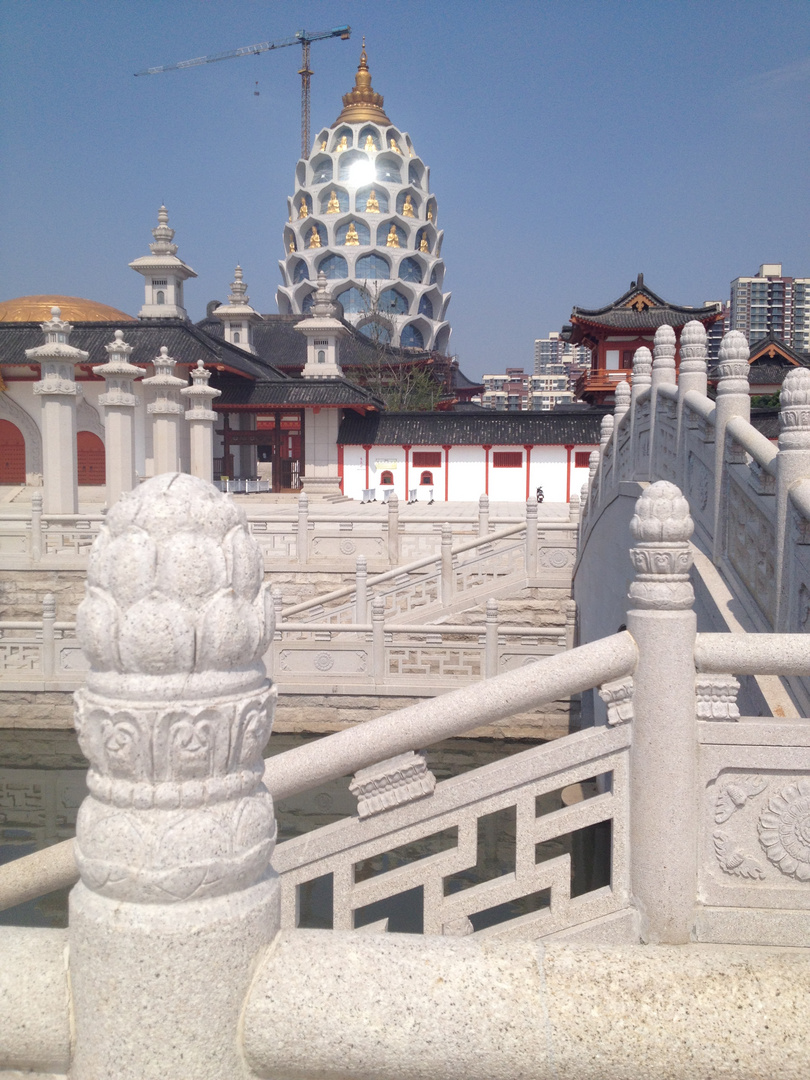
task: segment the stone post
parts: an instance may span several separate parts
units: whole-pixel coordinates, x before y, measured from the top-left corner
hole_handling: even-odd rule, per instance
[[[391,491],[388,502],[388,554],[389,562],[392,568],[398,565],[400,556],[399,529],[399,501],[395,492]]]
[[[631,390],[631,421],[630,444],[632,457],[631,472],[631,478],[647,479],[649,474],[649,458],[643,459],[638,445],[637,424],[638,401],[641,395],[651,387],[652,354],[647,347],[643,346],[635,351],[633,359],[633,368]]]
[[[659,388],[665,385],[672,388],[676,387],[677,381],[675,360],[676,344],[676,334],[670,325],[662,325],[657,328],[654,339],[653,360],[651,380],[649,462],[649,478],[652,482],[659,477],[662,450],[660,444],[661,437],[658,431]]]
[[[213,481],[213,426],[218,414],[210,407],[214,398],[221,395],[221,391],[207,385],[211,375],[200,358],[196,367],[191,369],[192,385],[183,387],[179,393],[188,399],[190,407],[185,413],[185,419],[190,423],[190,470],[191,474],[209,482]]]
[[[575,492],[571,492],[569,503],[569,522],[575,526],[579,523],[581,511],[581,499],[579,494]]]
[[[42,656],[42,669],[43,677],[47,679],[53,677],[55,670],[55,623],[56,613],[55,598],[52,593],[46,593],[43,598]]]
[[[454,591],[454,578],[452,548],[452,526],[446,522],[442,524],[441,537],[441,563],[440,596],[442,605],[446,607],[452,602]]]
[[[689,577],[692,557],[688,541],[693,529],[688,504],[678,488],[665,480],[652,484],[638,500],[630,528],[635,544],[630,553],[636,574],[630,588],[627,627],[637,644],[639,657],[633,680],[634,731],[630,755],[630,834],[631,892],[639,912],[642,941],[654,943],[683,944],[689,942],[696,896],[698,835],[697,747],[694,652],[696,621],[692,608],[694,596]]]
[[[794,367],[783,380],[780,398],[780,432],[778,441],[776,519],[776,606],[775,631],[782,632],[789,630],[791,594],[792,595],[790,568],[792,538],[788,529],[790,489],[799,481],[810,478],[810,369]]]
[[[726,545],[725,530],[727,517],[726,446],[725,430],[729,420],[736,415],[750,422],[750,402],[748,376],[749,346],[744,334],[739,331],[732,330],[724,336],[719,351],[717,396],[715,414],[714,512],[713,517],[712,556],[715,564],[720,564]]]
[[[124,492],[132,490],[136,483],[134,411],[138,401],[133,389],[133,380],[146,374],[146,369],[131,364],[128,359],[134,348],[124,342],[123,331],[116,329],[113,342],[105,346],[108,357],[107,363],[93,367],[95,374],[105,379],[107,391],[98,398],[105,411],[106,479],[106,500],[108,506],[114,505]]]
[[[41,492],[35,491],[32,496],[31,539],[31,558],[33,562],[37,563],[41,560],[42,552],[42,524],[43,496]]]
[[[282,613],[283,602],[282,591],[280,587],[276,586],[271,589],[271,595],[274,614],[274,629],[275,627],[274,639],[281,640],[280,629],[283,618],[283,611]]]
[[[355,596],[355,622],[361,624],[366,623],[368,615],[367,588],[367,560],[365,556],[359,555],[356,561]]]
[[[529,499],[526,504],[526,528],[525,551],[525,567],[527,575],[531,580],[537,577],[538,549],[538,505],[536,501]]]
[[[601,455],[599,450],[593,450],[589,456],[589,474],[587,483],[588,489],[588,517],[593,517],[599,505],[599,488],[596,480],[598,472]]]
[[[45,514],[77,514],[78,508],[76,397],[81,392],[75,381],[75,367],[88,362],[89,354],[67,344],[73,326],[60,319],[61,310],[54,306],[51,310],[52,319],[40,325],[45,337],[45,344],[25,351],[28,363],[40,365],[41,379],[34,384],[33,391],[41,399],[41,414],[40,425],[43,447],[43,505]]]
[[[488,535],[489,531],[489,496],[486,494],[480,494],[479,499],[478,532],[479,537],[484,537]]]
[[[572,598],[565,602],[565,631],[566,649],[573,649],[575,645],[576,631],[576,616],[577,610],[576,603]]]
[[[679,482],[686,486],[688,462],[687,430],[684,421],[684,400],[687,393],[695,391],[705,398],[707,394],[707,334],[704,325],[696,320],[692,320],[683,327],[680,340],[680,365],[678,383],[677,442],[677,463]]]
[[[498,674],[498,604],[496,599],[490,598],[486,603],[485,626],[485,669],[484,674],[485,678],[490,678]]]
[[[385,614],[385,602],[382,596],[373,596],[371,604],[372,630],[372,669],[374,680],[381,683],[385,678],[385,630],[384,624]]]
[[[621,461],[619,455],[619,430],[623,419],[630,409],[631,393],[630,385],[625,379],[617,384],[614,393],[614,424],[613,429],[614,451],[614,477],[616,483],[630,478],[630,469],[632,465],[632,447],[628,441],[625,445],[625,457]]]
[[[86,686],[76,694],[76,728],[81,747],[90,762],[87,796],[78,814],[75,853],[81,879],[70,895],[69,948],[75,1047],[70,1080],[164,1080],[168,1077],[222,1078],[244,1076],[236,1032],[255,960],[273,939],[279,927],[279,885],[270,863],[276,832],[272,799],[263,784],[262,750],[270,734],[276,691],[266,678],[262,659],[272,631],[272,614],[258,546],[248,532],[244,512],[210,485],[184,474],[156,476],[125,496],[107,513],[88,566],[88,592],[77,613],[77,631],[90,667]]]
[[[299,494],[298,503],[298,510],[296,540],[297,559],[300,564],[305,565],[308,561],[308,531],[309,527],[308,520],[308,504],[309,500],[307,494],[303,491]]]
[[[169,356],[167,348],[163,345],[153,363],[156,374],[142,380],[142,385],[154,388],[156,393],[155,401],[147,405],[147,413],[152,416],[154,474],[175,473],[180,466],[180,425],[183,408],[179,398],[179,391],[187,385],[185,381],[174,376],[175,360]]]

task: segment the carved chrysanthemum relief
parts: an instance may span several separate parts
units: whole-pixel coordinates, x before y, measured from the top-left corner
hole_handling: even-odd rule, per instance
[[[769,860],[785,874],[803,882],[810,881],[810,779],[802,778],[778,791],[769,798],[766,808],[761,812],[758,824],[760,842]]]

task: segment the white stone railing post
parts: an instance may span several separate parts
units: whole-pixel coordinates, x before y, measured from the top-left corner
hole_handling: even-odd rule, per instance
[[[61,310],[55,306],[51,310],[52,319],[40,325],[46,337],[44,345],[24,351],[28,363],[40,365],[41,379],[33,385],[33,394],[40,396],[41,406],[40,428],[42,433],[44,510],[46,514],[77,514],[78,508],[77,442],[76,401],[80,391],[75,380],[75,367],[88,362],[90,354],[67,344],[73,327],[61,319]]]
[[[454,578],[452,544],[452,526],[446,522],[442,524],[440,557],[441,563],[440,589],[442,605],[446,607],[451,603],[454,595]]]
[[[694,391],[706,399],[707,395],[707,370],[708,366],[707,333],[703,324],[693,319],[682,328],[680,340],[680,364],[678,376],[677,437],[677,470],[678,482],[682,487],[686,484],[688,451],[687,440],[687,429],[684,420],[684,400],[687,393]]]
[[[625,457],[620,460],[619,453],[619,431],[622,420],[629,411],[631,399],[631,391],[629,383],[625,379],[617,384],[614,393],[614,423],[613,427],[614,483],[629,479],[632,466],[632,446],[628,442],[626,446]]]
[[[93,367],[94,373],[105,380],[106,390],[99,398],[99,404],[103,406],[105,414],[106,484],[106,501],[108,506],[114,505],[124,492],[132,490],[136,483],[134,411],[138,403],[133,387],[133,380],[146,375],[146,370],[130,363],[129,358],[134,348],[125,342],[122,330],[115,330],[113,342],[105,346],[108,357],[107,363]]]
[[[378,682],[385,680],[385,602],[382,596],[373,596],[371,603],[372,639],[372,669],[374,679]]]
[[[166,346],[161,346],[159,355],[152,361],[156,374],[142,380],[142,385],[154,388],[156,394],[155,401],[147,405],[147,412],[152,418],[154,474],[174,473],[180,469],[180,422],[184,410],[179,398],[179,391],[188,385],[184,380],[174,376],[175,360],[169,356]]]
[[[525,564],[526,574],[531,580],[537,577],[538,552],[538,505],[536,501],[529,499],[526,504]]]
[[[744,334],[739,331],[732,330],[724,336],[719,350],[718,367],[719,378],[717,389],[715,416],[715,445],[712,556],[715,564],[719,564],[726,549],[727,493],[727,468],[726,427],[731,417],[740,417],[750,423],[750,403],[748,373],[749,346]]]
[[[486,602],[485,617],[485,657],[484,674],[485,678],[490,678],[498,674],[498,637],[499,633],[498,616],[498,604],[496,599],[491,598]]]
[[[32,496],[31,537],[31,558],[33,562],[37,563],[41,561],[42,553],[42,543],[43,539],[42,530],[43,495],[40,491],[35,491]]]
[[[596,497],[598,505],[602,505],[606,493],[605,489],[604,460],[606,447],[610,444],[614,429],[614,418],[612,414],[607,414],[602,417],[600,427],[599,469],[595,475],[596,491]]]
[[[184,413],[186,421],[190,424],[189,434],[190,442],[190,470],[191,474],[209,482],[213,481],[213,426],[218,416],[211,406],[214,398],[221,395],[221,391],[207,385],[212,373],[204,368],[203,360],[199,359],[196,368],[191,369],[192,384],[182,388],[180,392],[189,401],[189,409]]]
[[[262,660],[272,631],[272,617],[259,548],[249,533],[244,512],[210,485],[185,474],[153,477],[109,509],[88,567],[88,592],[77,613],[77,631],[90,667],[86,686],[76,694],[76,727],[81,747],[90,762],[87,796],[78,814],[75,853],[81,879],[70,895],[69,954],[74,1040],[71,1080],[163,1080],[167,1077],[236,1077],[244,1075],[236,1033],[256,957],[270,944],[279,928],[279,882],[271,866],[276,830],[272,798],[264,786],[262,751],[270,733],[276,691],[266,678]]]
[[[280,634],[279,630],[283,620],[283,597],[281,588],[276,586],[271,589],[271,595],[274,614],[274,625],[275,629],[274,638],[280,641]]]
[[[393,490],[389,496],[388,505],[388,557],[391,568],[399,565],[400,557],[399,518],[399,501],[396,494]]]
[[[637,418],[638,400],[642,394],[651,388],[652,353],[645,345],[635,351],[633,358],[633,366],[631,390],[631,422],[630,445],[632,457],[632,478],[644,480],[649,477],[649,457],[643,458],[639,446]]]
[[[367,560],[365,556],[361,555],[356,558],[355,587],[355,622],[361,624],[366,623],[368,615],[367,586],[368,575],[367,568]]]
[[[798,592],[798,583],[792,588],[790,565],[794,556],[793,541],[789,528],[789,495],[791,487],[799,481],[810,478],[810,369],[794,368],[784,378],[780,396],[780,432],[778,440],[776,518],[776,613],[774,630],[781,632],[789,630],[791,601]]]
[[[570,650],[575,647],[576,629],[576,619],[577,609],[576,602],[572,599],[565,601],[565,631],[566,649]]]
[[[480,494],[479,499],[478,532],[479,537],[483,537],[489,534],[489,496],[486,494]]]
[[[657,328],[654,338],[653,359],[651,381],[650,412],[650,435],[649,478],[652,482],[659,478],[662,451],[658,420],[659,402],[658,390],[663,386],[677,387],[677,380],[675,359],[676,345],[676,334],[670,325],[662,325]]]
[[[308,504],[309,500],[306,492],[301,492],[298,499],[298,510],[296,540],[296,551],[298,564],[306,565],[308,561],[308,551],[309,547],[308,536]]]
[[[588,490],[587,506],[589,519],[594,519],[599,505],[599,490],[597,481],[597,477],[600,463],[601,455],[599,450],[593,450],[589,456],[589,472],[587,484]]]
[[[581,512],[581,500],[580,495],[576,492],[571,492],[569,503],[569,520],[570,524],[577,526],[579,523]]]
[[[675,485],[661,480],[651,485],[638,500],[630,529],[635,542],[630,554],[636,573],[630,589],[627,628],[637,644],[640,659],[633,677],[633,736],[630,754],[630,855],[632,896],[639,911],[642,940],[654,943],[686,944],[690,939],[696,897],[698,837],[697,743],[694,652],[696,621],[692,608],[694,596],[689,577],[692,557],[688,541],[694,529],[687,503]]]
[[[56,613],[55,598],[52,593],[46,593],[43,598],[42,611],[42,669],[43,677],[47,679],[53,677],[55,670],[55,623]]]

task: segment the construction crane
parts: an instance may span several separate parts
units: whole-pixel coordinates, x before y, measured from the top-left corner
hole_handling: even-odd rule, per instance
[[[310,133],[310,80],[313,73],[309,66],[311,42],[334,38],[349,40],[352,27],[345,25],[323,31],[311,32],[301,29],[294,36],[274,42],[267,41],[234,50],[188,60],[173,64],[149,68],[135,73],[136,76],[156,74],[249,55],[257,55],[263,52],[298,44],[302,45],[302,65],[299,72],[302,82],[301,111],[301,155],[305,160],[309,155]]]

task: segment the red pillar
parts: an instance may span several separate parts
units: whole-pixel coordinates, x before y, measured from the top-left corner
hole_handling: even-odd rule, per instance
[[[445,502],[449,501],[449,453],[452,446],[445,444],[441,447],[445,452]]]
[[[528,501],[530,496],[530,476],[531,454],[534,444],[524,444],[524,448],[526,452],[526,501]]]
[[[406,503],[409,498],[409,475],[410,451],[413,444],[402,444],[402,447],[405,453],[405,497]]]
[[[369,474],[370,466],[369,455],[372,448],[372,444],[363,444],[363,448],[365,452],[365,487],[367,491],[369,488]]]
[[[482,446],[485,452],[485,494],[489,495],[488,480],[489,482],[489,453],[492,447],[491,444]]]
[[[566,470],[566,503],[570,502],[571,477],[572,465],[572,453],[574,449],[573,444],[565,444],[565,448],[567,456]]]
[[[344,490],[344,448],[342,444],[338,444],[337,449],[337,460],[339,484],[342,494]]]

